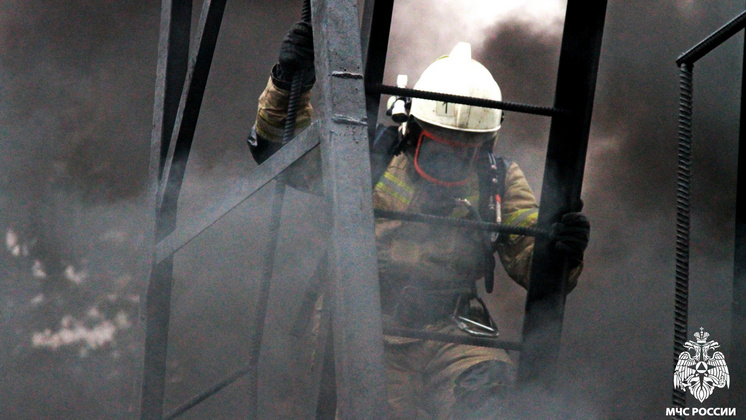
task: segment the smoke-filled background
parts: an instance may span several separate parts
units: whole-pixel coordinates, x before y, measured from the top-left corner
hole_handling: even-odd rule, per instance
[[[146,192],[160,5],[156,2],[10,0],[0,6],[0,229],[6,241],[0,252],[0,373],[0,418],[118,418],[132,405],[132,384],[137,372],[135,331],[139,297],[149,269]],[[579,287],[568,297],[562,345],[558,347],[562,405],[573,418],[661,418],[670,402],[673,336],[676,130],[678,71],[674,62],[678,55],[742,10],[742,3],[660,0],[643,2],[609,1],[601,58],[583,196],[594,229]],[[271,188],[266,188],[177,254],[168,369],[167,410],[245,363],[261,257],[266,245]],[[389,85],[399,73],[409,74],[412,84],[427,65],[462,40],[472,42],[475,57],[494,73],[507,101],[552,105],[564,9],[563,1],[400,1],[396,3],[386,76]],[[702,326],[721,344],[726,360],[737,352],[729,344],[736,158],[743,35],[738,35],[695,66],[691,334]],[[247,2],[228,2],[180,202],[181,222],[192,217],[256,168],[243,141],[255,118],[256,103],[287,27],[300,16],[300,2]],[[296,403],[304,400],[306,367],[291,330],[299,322],[296,307],[305,293],[323,241],[319,198],[290,190],[287,197],[271,299],[261,371],[261,411],[265,418],[293,418],[301,415]],[[496,150],[518,162],[539,194],[549,124],[546,118],[508,113]],[[518,338],[525,293],[502,276],[491,304],[506,338]],[[241,418],[246,406],[246,382],[239,381],[185,417]],[[724,407],[726,392],[718,389],[705,405]]]

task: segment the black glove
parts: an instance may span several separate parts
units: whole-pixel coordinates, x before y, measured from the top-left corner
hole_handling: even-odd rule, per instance
[[[273,83],[281,89],[290,90],[293,76],[296,72],[302,72],[302,84],[304,92],[310,90],[315,81],[313,33],[311,24],[306,22],[297,22],[291,28],[282,42],[280,49],[278,62],[272,70],[272,75]]]
[[[590,232],[590,224],[588,219],[583,213],[577,212],[566,213],[562,217],[561,222],[553,224],[552,228],[555,242],[555,248],[566,254],[570,259],[571,268],[577,267],[583,259],[584,252],[588,245]]]

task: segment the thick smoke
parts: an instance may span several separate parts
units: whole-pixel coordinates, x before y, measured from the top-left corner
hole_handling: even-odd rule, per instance
[[[155,49],[142,47],[156,43],[158,8],[146,3],[14,1],[5,3],[0,14],[2,37],[0,43],[0,78],[2,86],[0,109],[3,163],[0,167],[1,233],[18,247],[17,256],[3,249],[2,369],[5,380],[2,389],[3,418],[98,418],[122,412],[129,390],[128,338],[137,305],[133,282],[142,243],[140,194],[144,186],[148,163],[141,152],[147,149]]]
[[[136,373],[127,322],[134,322],[136,286],[147,271],[144,193],[146,186],[159,16],[158,2],[60,2],[36,0],[7,2],[0,11],[0,134],[4,142],[0,173],[0,233],[10,228],[17,239],[0,258],[4,275],[0,371],[5,375],[0,406],[13,407],[12,418],[116,418],[130,402],[130,382]],[[560,359],[561,403],[574,418],[641,418],[662,415],[670,399],[672,334],[677,85],[676,56],[740,11],[737,6],[661,0],[640,5],[612,1],[608,8],[583,198],[593,224],[592,241],[579,287],[569,296]],[[271,188],[264,190],[177,255],[167,401],[172,407],[244,363],[259,264],[267,236]],[[183,191],[180,220],[188,220],[255,167],[243,143],[255,114],[256,103],[284,33],[300,13],[300,2],[228,2]],[[730,303],[731,254],[741,38],[736,37],[695,67],[695,155],[693,198],[693,273],[691,327],[704,326],[729,352],[726,309]],[[475,56],[494,73],[506,100],[551,106],[560,45],[561,15],[550,14],[539,24],[518,6],[495,15],[495,26],[476,19],[466,3],[397,1],[385,82],[392,83],[398,73],[409,74],[411,86],[425,66],[462,40],[472,42]],[[289,191],[277,259],[285,264],[277,268],[270,301],[278,308],[293,308],[301,299],[319,252],[318,199]],[[305,366],[290,363],[295,311],[269,312],[261,378],[278,386],[263,388],[263,411],[293,417],[291,403],[306,397],[296,394]],[[508,113],[496,150],[518,162],[539,194],[549,122],[540,117]],[[100,348],[79,341],[56,349],[33,346],[33,333],[56,332],[77,326],[92,331],[108,322],[122,328]],[[493,304],[507,339],[520,333],[523,291],[503,277]],[[229,418],[244,409],[246,382],[240,381],[192,413],[194,418],[213,416]],[[42,268],[47,276],[33,276]]]
[[[675,208],[676,129],[678,74],[674,61],[678,55],[739,12],[738,7],[709,8],[693,3],[663,1],[641,7],[611,3],[608,9],[584,187],[585,210],[593,224],[592,240],[579,288],[569,297],[560,363],[566,405],[584,418],[641,417],[664,412],[664,406],[670,406]],[[740,61],[740,40],[731,40],[695,66],[695,146],[694,150],[691,327],[702,325],[718,332],[722,344],[728,340],[728,315],[722,308],[729,308],[733,228],[735,155],[737,141],[739,73]],[[561,38],[553,31],[537,31],[534,24],[512,20],[484,30],[485,38],[469,39],[470,34],[462,29],[461,35],[476,44],[475,56],[493,72],[506,100],[542,105],[552,105]],[[495,150],[521,164],[536,192],[540,193],[545,149],[549,126],[545,118],[508,113]],[[501,325],[509,331],[520,328],[523,294],[505,281],[503,295],[497,302]],[[453,28],[430,34],[421,24],[429,14],[403,21],[405,32],[422,34],[419,44],[433,58],[448,52],[454,42],[428,43],[432,39],[450,38]],[[407,54],[400,54],[395,66],[422,68],[428,65],[407,60]],[[638,394],[636,383],[651,384],[651,393]],[[409,37],[392,44],[405,51]],[[419,58],[426,54],[417,48],[414,55]],[[636,401],[626,406],[619,401]]]
[[[662,2],[640,6],[610,3],[601,58],[583,196],[593,229],[584,272],[577,290],[569,297],[560,362],[560,379],[575,414],[603,418],[622,416],[641,417],[661,413],[670,403],[673,291],[673,253],[675,220],[676,129],[678,73],[674,62],[677,56],[740,11],[736,7],[704,10],[690,3],[688,8],[677,8],[678,2]],[[693,191],[692,276],[690,325],[694,332],[700,325],[718,332],[720,343],[728,343],[728,314],[732,258],[735,158],[737,140],[740,42],[733,40],[695,66],[695,137]],[[559,52],[557,39],[537,38],[523,27],[507,25],[496,28],[496,36],[482,48],[482,60],[498,76],[507,100],[543,104],[551,100]],[[528,116],[521,127],[503,135],[500,147],[530,169],[534,182],[539,182],[548,126],[528,124]],[[646,392],[639,394],[639,383],[646,384]],[[521,149],[527,149],[532,156],[522,154]],[[514,121],[508,116],[506,127]]]
[[[160,5],[152,2],[84,2],[71,5],[47,1],[9,2],[0,13],[3,24],[0,115],[4,157],[0,170],[1,230],[9,245],[3,252],[2,372],[7,379],[2,389],[3,415],[15,418],[107,418],[121,416],[131,404],[131,382],[139,373],[133,359],[138,342],[131,341],[141,284],[149,269],[145,223],[151,212],[145,201]],[[177,256],[166,409],[192,396],[245,362],[255,291],[253,287],[267,234],[268,209],[262,205],[242,208]],[[254,167],[244,142],[255,115],[256,99],[263,88],[285,30],[301,13],[291,2],[228,3],[182,194],[180,220],[188,220]],[[277,258],[292,267],[308,265],[302,253],[280,253]],[[239,394],[230,403],[218,405],[226,417],[246,409]],[[261,191],[254,200],[268,201],[269,192]],[[202,4],[195,2],[194,23]],[[292,191],[286,201],[294,203]],[[278,269],[284,278],[294,278]],[[245,393],[245,383],[236,388]]]

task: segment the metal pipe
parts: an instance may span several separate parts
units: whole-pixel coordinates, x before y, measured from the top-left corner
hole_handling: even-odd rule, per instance
[[[693,83],[692,64],[684,61],[680,66],[680,91],[679,110],[677,186],[676,258],[675,304],[673,368],[677,363],[679,354],[684,351],[687,334],[688,313],[689,277],[690,202],[691,157],[692,139],[692,111]],[[672,398],[674,407],[686,407],[686,391],[674,388]]]
[[[366,85],[366,92],[402,96],[470,105],[488,108],[493,108],[529,114],[549,116],[568,115],[569,111],[564,109],[560,109],[553,107],[545,107],[534,105],[484,99],[465,96],[426,91],[379,84]]]
[[[583,178],[606,8],[606,0],[587,2],[579,0],[568,0],[558,71],[554,108],[571,110],[571,114],[554,116],[551,122],[537,226],[549,230],[553,223],[559,222],[564,212],[579,211]],[[536,237],[523,326],[524,349],[519,366],[518,379],[523,386],[533,382],[546,388],[552,388],[562,329],[568,274],[568,261],[564,255],[554,250],[551,241],[545,238]]]
[[[363,54],[364,80],[366,85],[382,84],[384,74],[394,2],[393,0],[365,0],[361,32],[361,50]],[[366,90],[366,113],[368,125],[368,134],[371,139],[375,136],[380,100],[380,94]]]
[[[694,63],[717,47],[746,26],[746,11],[744,11],[710,35],[684,53],[676,60],[676,64],[680,66],[684,63],[694,64]]]
[[[734,266],[731,326],[731,348],[739,350],[731,352],[731,366],[733,378],[746,378],[746,355],[740,349],[746,348],[746,70],[746,36],[745,34],[744,53],[742,67],[742,77],[740,111],[739,143],[737,169],[737,181],[736,198]],[[742,413],[746,411],[746,382],[734,380],[729,391],[729,405]]]
[[[409,328],[395,327],[384,327],[384,334],[392,336],[413,338],[450,343],[460,344],[518,351],[523,350],[523,345],[521,342],[498,340],[494,338],[478,337],[462,335],[434,332]]]
[[[374,216],[378,218],[407,221],[429,224],[461,227],[508,234],[551,238],[551,231],[546,229],[531,228],[479,221],[474,220],[453,218],[426,214],[392,211],[388,210],[374,209]]]

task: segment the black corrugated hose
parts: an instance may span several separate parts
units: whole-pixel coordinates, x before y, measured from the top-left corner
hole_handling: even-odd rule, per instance
[[[249,395],[249,411],[251,419],[258,419],[258,366],[271,282],[278,239],[285,191],[285,183],[281,173],[276,180],[276,188],[273,200],[270,226],[268,234],[270,238],[270,243],[265,255],[264,271],[259,288],[256,313],[254,320],[256,324],[250,340],[249,359],[250,390]],[[303,75],[301,71],[296,71],[292,78],[291,88],[289,97],[287,113],[282,142],[284,146],[293,139],[295,134],[295,125],[298,112],[298,103],[301,95]],[[311,23],[311,15],[310,0],[304,0],[302,12],[302,21]]]
[[[682,63],[680,69],[680,93],[679,110],[677,186],[676,256],[675,308],[674,331],[674,356],[673,364],[675,368],[680,353],[685,350],[684,345],[686,341],[688,320],[689,266],[690,214],[691,151],[692,147],[692,108],[693,84],[692,63]],[[686,403],[686,391],[674,388],[672,401],[674,406],[683,408]],[[674,419],[684,419],[682,415],[676,415]]]

